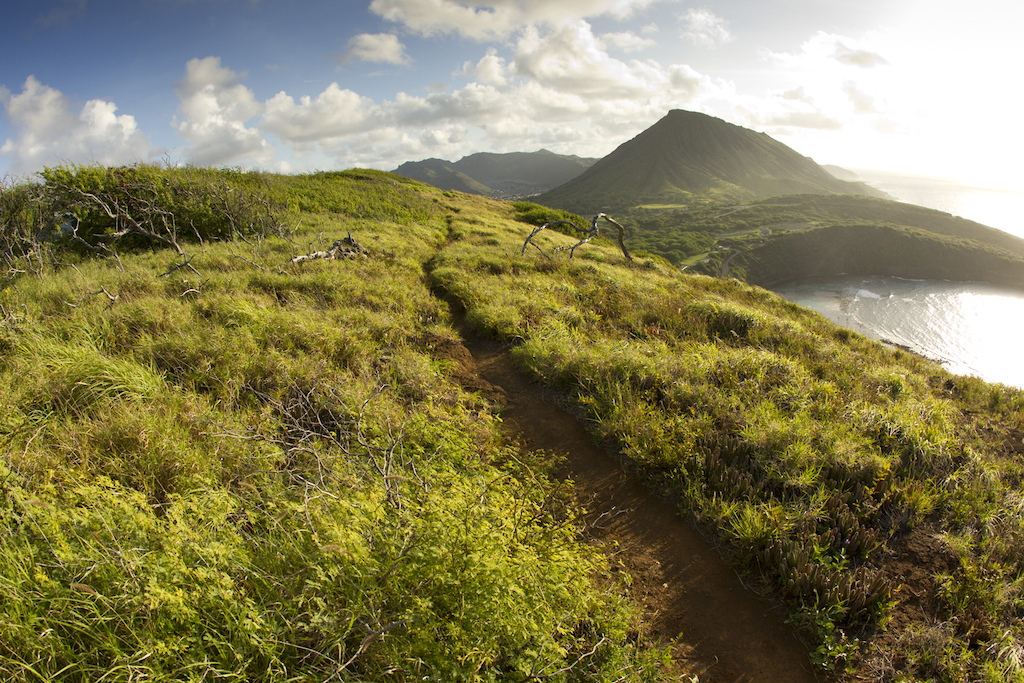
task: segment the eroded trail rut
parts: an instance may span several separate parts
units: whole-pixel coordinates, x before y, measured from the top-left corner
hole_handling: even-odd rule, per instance
[[[546,450],[566,457],[563,476],[574,480],[580,501],[595,515],[605,514],[597,540],[608,548],[614,565],[633,576],[632,593],[644,605],[652,636],[664,642],[673,642],[673,654],[682,675],[698,675],[701,683],[813,683],[822,681],[814,675],[805,648],[782,621],[779,610],[746,589],[722,557],[676,512],[675,506],[652,493],[593,442],[576,418],[550,401],[542,388],[515,368],[506,350],[496,343],[468,336],[461,356],[463,383],[505,407],[502,417],[512,436],[521,439],[525,448]]]

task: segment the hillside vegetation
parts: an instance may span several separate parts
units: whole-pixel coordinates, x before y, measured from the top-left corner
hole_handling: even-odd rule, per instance
[[[767,135],[697,112],[673,110],[654,125],[620,146],[577,177],[539,196],[536,201],[544,205],[579,212],[621,212],[634,206],[653,204],[693,208],[713,204],[744,201],[779,195],[800,193],[885,195],[866,184],[838,180],[813,161]]]
[[[729,275],[766,287],[792,280],[841,274],[886,275],[910,278],[986,282],[1024,287],[1024,240],[1011,234],[936,210],[884,199],[860,196],[803,194],[768,198],[740,205],[714,206],[690,211],[636,207],[622,217],[632,246],[664,256],[674,263],[705,274],[720,275],[727,258]]]
[[[522,253],[531,224],[564,217],[541,207],[444,192],[393,175],[363,171],[295,176],[142,168],[50,170],[38,186],[3,187],[3,284],[0,317],[0,515],[8,532],[0,542],[0,673],[21,679],[294,680],[646,680],[662,675],[662,658],[571,507],[547,479],[544,454],[522,453],[502,440],[494,408],[457,385],[443,348],[458,343],[450,308],[464,310],[466,325],[506,343],[523,370],[555,391],[606,442],[722,544],[752,585],[783,600],[823,670],[861,680],[1024,681],[1021,468],[1024,394],[949,373],[919,357],[872,342],[752,285],[682,272],[658,257],[625,259],[615,243],[594,241],[565,256],[576,238],[546,230]],[[319,251],[349,258],[299,258]]]
[[[1024,240],[948,214],[890,200],[887,195],[863,183],[840,180],[810,159],[768,136],[697,112],[675,110],[568,182],[535,198],[542,205],[586,213],[601,211],[616,214],[629,233],[631,248],[663,256],[675,265],[713,276],[733,276],[765,287],[798,279],[843,274],[880,275],[1024,285]]]
[[[504,445],[489,407],[452,381],[442,348],[457,341],[446,304],[431,293],[422,268],[448,240],[465,202],[395,176],[364,171],[286,177],[145,168],[50,170],[42,187],[4,187],[5,278],[0,293],[0,612],[0,678],[7,680],[237,680],[241,681],[406,680],[645,680],[657,675],[659,651],[642,649],[639,625],[600,556],[578,539],[574,516],[548,484],[543,461]],[[274,206],[273,221],[237,223],[234,235],[221,235],[214,221],[226,199],[238,199],[250,209]],[[349,260],[291,261],[350,233],[366,246]],[[179,248],[160,246],[136,229],[111,242],[134,218]],[[68,217],[83,241],[58,236]]]
[[[437,159],[430,159],[402,164],[394,172],[409,178],[422,181],[443,190],[454,190],[498,198],[512,198],[533,195],[558,186],[578,175],[595,162],[595,159],[556,154],[545,149],[536,152],[488,153],[477,153],[453,162]]]

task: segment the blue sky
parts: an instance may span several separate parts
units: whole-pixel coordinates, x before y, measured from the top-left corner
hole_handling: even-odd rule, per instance
[[[24,175],[62,162],[118,164],[148,161],[253,167],[288,172],[363,166],[390,170],[405,161],[434,157],[455,160],[471,153],[548,150],[602,157],[676,108],[700,111],[764,132],[824,164],[949,177],[973,184],[1024,189],[1018,88],[1024,8],[1018,0],[525,0],[136,0],[40,0],[7,8],[0,29],[0,175]]]

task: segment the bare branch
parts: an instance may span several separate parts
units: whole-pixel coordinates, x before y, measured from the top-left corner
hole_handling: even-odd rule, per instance
[[[624,243],[624,227],[604,213],[598,213],[592,220],[590,230],[584,233],[582,238],[575,244],[570,247],[559,247],[555,249],[556,252],[568,249],[571,258],[573,258],[576,248],[589,242],[599,234],[598,221],[602,219],[615,225],[618,231],[618,243],[626,260],[632,262],[632,258]],[[526,239],[521,250],[521,255],[525,255],[526,247],[531,244],[547,257],[543,250],[532,240],[535,236],[545,229],[560,224],[565,224],[577,227],[574,223],[566,220],[559,220],[544,224],[534,229]]]
[[[546,223],[534,229],[526,239],[521,250],[521,255],[525,255],[527,245],[531,245],[538,249],[546,258],[550,258],[537,244],[533,242],[533,238],[543,230],[556,225],[563,224],[569,225],[574,228],[578,227],[570,221],[564,220],[555,221]]]
[[[369,254],[368,250],[352,238],[350,232],[347,237],[335,241],[330,249],[325,251],[312,251],[308,254],[296,256],[290,260],[294,263],[302,263],[319,259],[328,259],[332,260],[341,259],[364,258]]]

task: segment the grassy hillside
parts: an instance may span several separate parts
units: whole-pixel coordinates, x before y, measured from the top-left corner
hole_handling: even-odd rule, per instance
[[[1019,537],[1024,527],[1017,507],[1024,398],[1019,391],[954,377],[924,359],[878,345],[758,288],[732,281],[683,275],[654,259],[627,265],[614,247],[595,247],[572,261],[514,257],[516,240],[492,229],[448,245],[432,263],[436,285],[455,295],[476,327],[515,344],[515,356],[536,378],[559,390],[596,431],[656,485],[678,497],[680,508],[713,531],[754,583],[785,597],[823,667],[872,680],[1021,680]],[[567,236],[550,235],[550,246],[573,243]]]
[[[109,679],[368,680],[645,680],[659,676],[659,650],[647,646],[622,590],[545,476],[544,457],[520,452],[500,439],[493,407],[456,384],[445,348],[458,342],[449,306],[464,309],[467,325],[507,343],[522,369],[553,389],[605,441],[720,541],[753,587],[783,599],[823,670],[865,680],[1024,681],[1021,468],[1024,394],[949,373],[918,357],[878,345],[751,285],[682,273],[659,258],[624,259],[616,244],[593,241],[566,258],[567,235],[545,230],[523,256],[529,221],[549,221],[544,208],[444,192],[389,174],[360,171],[294,177],[144,168],[51,171],[42,187],[4,187],[0,343],[0,514],[8,531],[0,541],[0,671],[9,678]],[[335,259],[296,260],[349,235],[364,248],[338,243]]]
[[[452,163],[439,159],[428,159],[418,162],[407,162],[394,171],[397,174],[426,183],[443,190],[449,190],[490,196],[493,191],[488,185],[459,170]]]
[[[947,213],[890,200],[850,195],[790,195],[730,206],[715,206],[693,211],[637,207],[623,217],[632,246],[663,255],[677,265],[688,265],[693,271],[716,275],[722,272],[722,262],[732,254],[729,274],[763,286],[809,277],[825,277],[841,272],[1024,285],[1024,239]]]
[[[556,187],[576,176],[597,160],[557,154],[544,150],[530,153],[519,152],[507,153],[477,153],[452,162],[435,159],[404,163],[393,172],[401,175],[427,183],[441,189],[460,191],[500,198],[511,198],[531,195]]]
[[[44,188],[4,188],[5,275],[0,292],[0,589],[0,678],[7,680],[238,680],[243,681],[404,680],[650,679],[657,674],[658,651],[643,649],[637,621],[600,557],[577,537],[574,514],[548,484],[543,463],[504,444],[489,406],[453,381],[444,349],[457,342],[446,304],[431,293],[422,268],[464,223],[465,201],[387,173],[355,172],[293,177],[144,169],[52,171]],[[95,255],[85,242],[37,240],[59,204],[91,246],[103,244],[133,216],[166,238],[163,209],[175,208],[181,215],[241,194],[274,209],[272,222],[238,224],[234,239],[215,240],[204,220],[176,224],[175,248],[148,249],[140,232],[127,234]],[[351,258],[292,263],[293,257],[324,249],[350,232],[367,250]],[[85,193],[125,210],[113,221]],[[138,211],[155,195],[161,208],[148,223]]]

